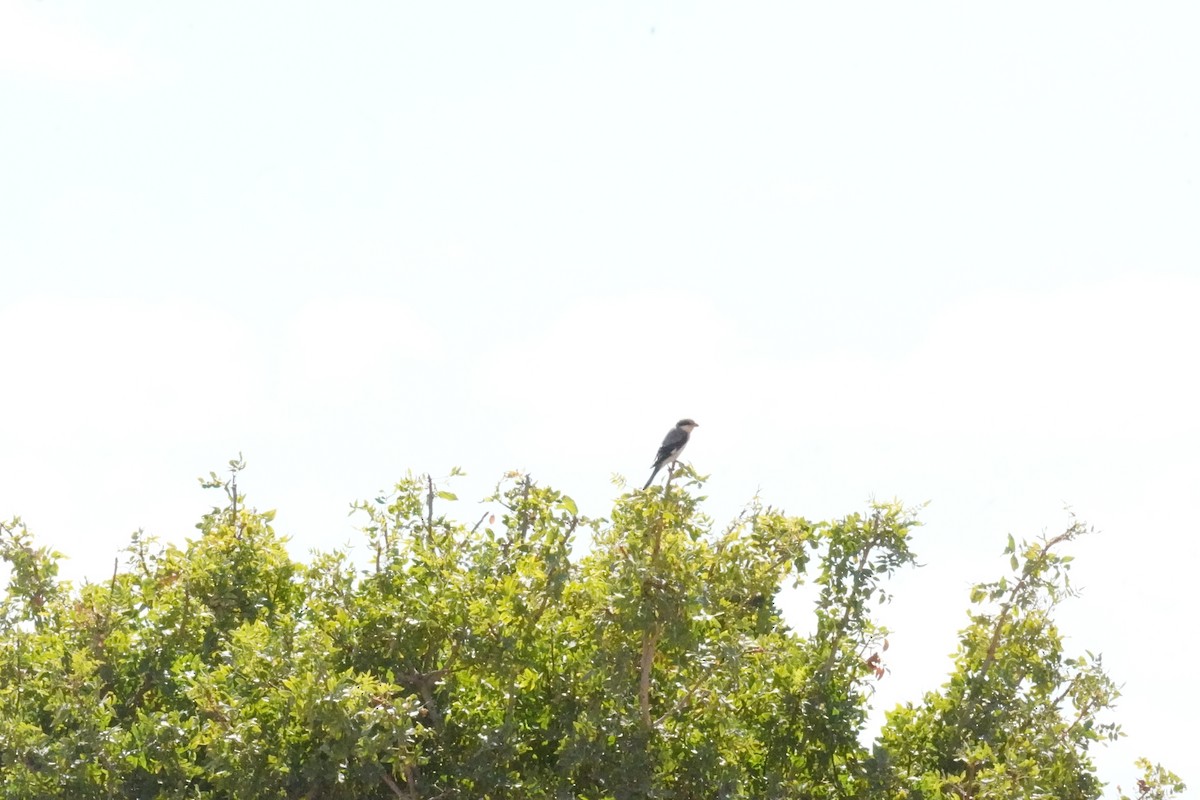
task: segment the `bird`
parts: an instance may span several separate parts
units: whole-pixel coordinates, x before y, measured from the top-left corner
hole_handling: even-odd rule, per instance
[[[676,462],[689,440],[690,434],[694,428],[699,427],[698,423],[689,418],[683,418],[665,436],[653,463],[653,472],[643,488],[643,491],[648,488],[664,465]]]

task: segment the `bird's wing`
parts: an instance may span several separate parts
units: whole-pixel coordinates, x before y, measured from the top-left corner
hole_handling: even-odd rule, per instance
[[[680,449],[687,443],[689,434],[685,431],[676,427],[669,431],[657,453],[654,464],[657,468],[668,460]]]

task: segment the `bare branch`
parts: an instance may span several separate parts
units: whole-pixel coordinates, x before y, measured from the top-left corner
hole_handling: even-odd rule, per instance
[[[405,796],[401,789],[392,777],[387,772],[383,772],[383,781],[393,793],[395,796],[403,799]]]

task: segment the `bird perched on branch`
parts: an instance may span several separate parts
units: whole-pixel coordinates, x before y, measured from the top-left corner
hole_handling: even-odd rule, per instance
[[[643,490],[647,489],[663,466],[676,462],[689,440],[690,434],[694,428],[698,427],[698,423],[688,417],[679,421],[666,435],[657,453],[653,466],[653,472],[643,488]]]

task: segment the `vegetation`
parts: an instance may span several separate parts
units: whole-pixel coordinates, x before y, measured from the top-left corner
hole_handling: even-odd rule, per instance
[[[270,513],[245,508],[234,481],[210,480],[228,499],[201,519],[199,537],[176,547],[138,533],[109,581],[75,588],[57,579],[56,554],[38,546],[19,519],[0,529],[0,554],[10,569],[0,613],[0,798],[759,798],[1094,798],[1102,794],[1089,757],[1091,746],[1119,734],[1107,715],[1118,693],[1097,656],[1066,654],[1051,612],[1069,592],[1067,546],[1081,527],[1033,544],[1008,540],[1011,574],[973,589],[970,614],[948,682],[919,703],[894,709],[872,748],[863,744],[867,704],[888,643],[871,610],[889,600],[887,578],[915,562],[909,544],[915,516],[898,504],[879,504],[837,520],[814,522],[754,503],[727,528],[718,529],[700,512],[702,478],[682,467],[669,487],[625,493],[605,521],[583,518],[570,497],[515,473],[504,478],[494,499],[504,512],[468,527],[442,514],[454,496],[428,478],[407,477],[389,495],[356,505],[374,556],[364,570],[338,551],[315,555],[307,566],[290,559]],[[775,600],[788,583],[809,584],[819,593],[812,635],[800,636],[785,624]],[[1177,776],[1146,761],[1134,797],[1159,800],[1184,790]],[[573,553],[575,536],[589,533],[587,553]]]

